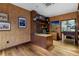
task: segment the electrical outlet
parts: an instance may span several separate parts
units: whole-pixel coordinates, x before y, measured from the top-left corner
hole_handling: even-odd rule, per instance
[[[9,42],[10,41],[6,41],[8,45]]]

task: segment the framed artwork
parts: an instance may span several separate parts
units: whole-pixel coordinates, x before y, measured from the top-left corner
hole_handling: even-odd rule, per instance
[[[26,28],[26,18],[24,17],[19,17],[19,28]]]
[[[10,30],[10,23],[6,22],[0,22],[0,30]]]
[[[50,30],[51,32],[55,32],[59,30],[60,28],[60,21],[54,21],[50,22]]]
[[[6,13],[0,13],[0,21],[8,21],[8,14]]]

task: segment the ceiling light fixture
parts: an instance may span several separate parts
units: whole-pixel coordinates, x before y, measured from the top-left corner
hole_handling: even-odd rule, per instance
[[[56,4],[54,3],[44,3],[44,5],[48,7],[49,6],[53,4]]]

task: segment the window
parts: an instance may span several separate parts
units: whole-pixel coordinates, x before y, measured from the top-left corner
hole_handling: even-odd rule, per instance
[[[71,32],[75,32],[75,27],[76,25],[75,20],[69,20],[67,21],[62,21],[61,24],[61,31],[63,32],[67,31]]]

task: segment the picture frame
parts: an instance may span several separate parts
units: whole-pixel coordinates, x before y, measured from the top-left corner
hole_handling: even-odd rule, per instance
[[[8,22],[0,22],[0,31],[5,30],[3,31],[10,30],[10,23]]]
[[[52,32],[56,32],[59,28],[60,30],[60,24],[61,22],[57,20],[58,21],[51,21],[50,24],[50,31]]]
[[[19,17],[19,28],[23,28],[21,29],[26,28],[26,18],[24,17]]]
[[[8,14],[6,13],[0,12],[0,21],[8,21]]]

